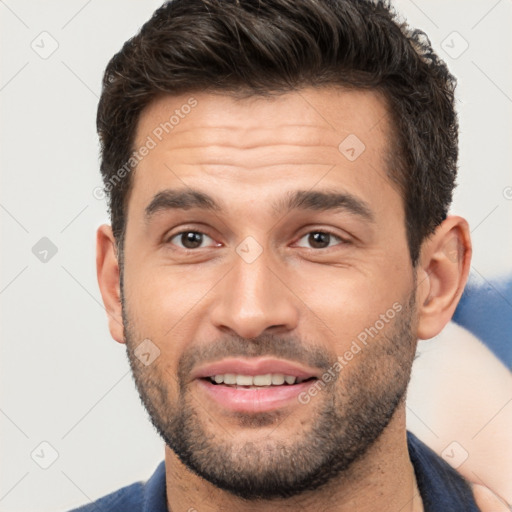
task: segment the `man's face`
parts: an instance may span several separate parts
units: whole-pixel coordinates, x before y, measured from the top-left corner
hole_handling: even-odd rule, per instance
[[[253,97],[239,100],[226,95],[200,94],[160,98],[142,112],[134,148],[151,147],[136,169],[128,205],[122,289],[125,337],[132,369],[141,397],[162,437],[188,467],[213,484],[245,498],[291,496],[329,481],[362,457],[389,422],[404,395],[415,350],[415,281],[407,244],[401,196],[386,176],[389,126],[384,100],[374,93],[326,89],[307,89],[271,98]]]

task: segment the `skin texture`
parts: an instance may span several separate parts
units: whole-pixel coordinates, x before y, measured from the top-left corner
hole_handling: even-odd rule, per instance
[[[448,217],[422,246],[419,265],[411,267],[401,196],[386,175],[389,131],[386,102],[377,93],[326,88],[307,89],[272,98],[236,98],[219,94],[194,93],[197,105],[137,166],[128,205],[122,295],[120,273],[111,227],[103,224],[97,232],[98,277],[113,339],[126,344],[136,381],[155,424],[165,430],[183,407],[196,432],[188,432],[190,448],[201,434],[206,435],[212,462],[224,454],[242,476],[269,461],[260,452],[268,449],[272,455],[299,453],[296,448],[318,447],[319,428],[341,453],[354,446],[355,440],[336,436],[327,411],[353,421],[354,403],[384,402],[381,418],[363,449],[347,458],[347,468],[326,477],[324,486],[285,498],[247,501],[193,473],[167,445],[166,450],[167,490],[173,512],[194,507],[198,510],[305,510],[375,510],[422,510],[406,446],[404,402],[400,398],[408,379],[417,340],[437,335],[452,316],[467,277],[471,251],[467,222],[458,217]],[[402,311],[380,329],[378,336],[343,368],[342,376],[307,404],[293,403],[269,415],[234,414],[209,401],[190,372],[214,353],[215,360],[234,351],[235,355],[279,354],[283,360],[293,356],[320,371],[348,351],[353,340],[398,302]],[[338,191],[362,200],[371,214],[372,221],[346,210],[277,212],[271,205],[295,190]],[[158,211],[147,224],[143,211],[158,192],[168,188],[193,188],[209,193],[223,208],[215,212],[196,209]],[[191,95],[159,98],[141,113],[135,147],[140,147],[157,126],[188,101]],[[141,365],[131,352],[146,338],[159,348],[159,356],[150,366]],[[352,162],[337,147],[351,133],[365,145],[364,151]],[[199,249],[183,250],[183,238],[175,235],[184,230],[205,233]],[[249,235],[260,254],[249,264],[236,250]],[[315,245],[310,233],[332,232],[324,248]],[[289,471],[307,470],[303,460],[298,459]],[[183,421],[169,427],[172,434],[187,423]],[[313,352],[325,357],[307,358]],[[194,458],[197,470],[202,457]]]

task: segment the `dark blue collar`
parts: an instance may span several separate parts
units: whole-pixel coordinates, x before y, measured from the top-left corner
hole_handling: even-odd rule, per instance
[[[149,480],[145,483],[143,505],[142,512],[168,512],[166,494],[166,480],[165,461],[162,461],[157,468]]]
[[[407,431],[407,440],[410,459],[414,468],[419,490],[423,501],[425,512],[478,512],[470,487],[458,473],[441,458],[412,434]],[[112,493],[94,502],[75,510],[74,512],[95,512],[99,510],[104,510],[110,512],[167,512],[166,483],[165,461],[161,461],[152,476],[145,484],[141,482],[135,483]]]
[[[407,431],[407,436],[409,455],[413,465],[419,490],[422,498],[425,512],[479,512],[469,486],[462,476],[440,457],[411,433]]]

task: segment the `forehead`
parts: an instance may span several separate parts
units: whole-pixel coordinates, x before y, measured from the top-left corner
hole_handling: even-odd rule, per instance
[[[346,188],[374,189],[374,200],[382,202],[386,197],[381,193],[383,186],[397,196],[386,176],[389,133],[389,120],[387,104],[383,96],[376,92],[331,88],[304,89],[274,96],[253,96],[241,98],[219,93],[193,93],[176,96],[163,96],[152,102],[141,114],[136,132],[134,150],[140,152],[145,146],[150,147],[135,168],[128,209],[143,209],[152,196],[164,188],[200,185],[219,192],[236,189],[240,199],[268,196],[300,183],[306,188],[321,182],[323,188],[338,184]]]
[[[236,133],[238,139],[226,141],[248,149],[264,142],[269,133],[279,137],[283,142],[296,136],[315,136],[311,142],[323,142],[337,147],[341,136],[352,134],[362,139],[374,138],[388,130],[387,119],[387,103],[384,96],[377,91],[349,90],[338,87],[309,88],[277,95],[240,97],[219,93],[193,93],[176,96],[164,95],[150,103],[140,116],[136,132],[135,145],[141,145],[149,134],[159,141],[166,138],[167,147],[178,147],[187,142],[194,142],[197,130],[202,130],[201,139],[215,141]]]

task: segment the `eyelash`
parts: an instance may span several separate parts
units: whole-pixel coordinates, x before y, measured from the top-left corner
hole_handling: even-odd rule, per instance
[[[329,235],[335,239],[339,240],[339,243],[328,247],[319,249],[313,248],[306,248],[316,252],[321,251],[326,251],[333,248],[337,245],[346,245],[350,244],[350,240],[342,237],[329,230],[325,229],[316,229],[318,230],[313,229],[313,230],[307,232],[302,235],[298,240],[298,241],[309,235],[313,233],[320,233]],[[304,249],[306,247],[300,247]]]
[[[318,233],[327,234],[339,240],[339,243],[335,245],[347,245],[351,243],[349,239],[343,238],[331,231],[324,229],[319,229],[317,230],[311,230],[303,234],[298,240],[298,241],[304,238],[304,237],[313,233]],[[188,233],[194,233],[204,235],[213,240],[207,233],[200,231],[192,229],[184,229],[167,238],[164,244],[171,244],[173,239],[183,234]],[[326,251],[334,247],[333,245],[332,247],[320,248],[322,249],[301,247],[302,248],[309,249],[316,252],[321,251]],[[189,249],[180,247],[176,250],[180,250],[186,252],[194,252],[205,247],[201,247],[194,249]]]

